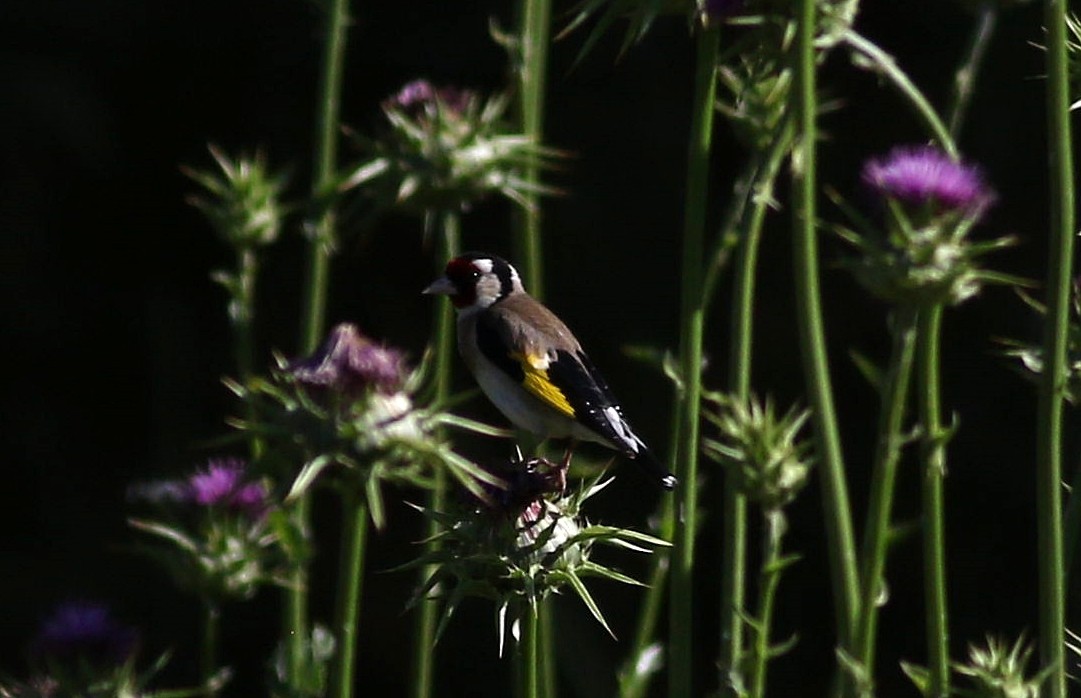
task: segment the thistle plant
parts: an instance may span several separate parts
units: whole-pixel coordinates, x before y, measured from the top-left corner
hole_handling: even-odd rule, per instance
[[[478,498],[488,498],[484,485],[499,487],[501,481],[454,452],[441,435],[440,426],[457,426],[497,436],[503,432],[434,409],[416,406],[413,396],[424,381],[423,370],[407,372],[403,354],[373,342],[348,323],[336,326],[315,354],[292,362],[281,361],[269,379],[257,378],[247,384],[229,383],[235,394],[257,406],[258,419],[254,422],[235,421],[237,427],[255,431],[266,440],[279,469],[302,464],[293,476],[286,503],[302,498],[317,483],[330,481],[342,496],[346,527],[340,553],[338,604],[334,631],[339,649],[332,688],[339,697],[351,694],[365,545],[369,518],[378,529],[386,525],[383,485],[389,483],[430,489],[436,471],[446,470]]]
[[[237,369],[243,380],[253,373],[254,361],[253,325],[256,309],[256,287],[259,265],[259,250],[274,243],[279,237],[288,207],[281,200],[286,177],[269,171],[265,154],[258,152],[253,156],[242,156],[232,159],[213,144],[209,148],[218,170],[204,170],[187,167],[181,169],[206,191],[189,197],[188,201],[203,213],[217,233],[220,240],[233,250],[237,264],[233,271],[219,270],[212,273],[212,279],[221,285],[229,295],[228,316],[234,331],[234,344]]]
[[[427,487],[435,468],[445,468],[476,496],[487,497],[481,483],[499,484],[490,474],[454,453],[448,443],[434,440],[435,429],[441,426],[457,426],[487,434],[504,435],[502,431],[431,408],[416,406],[413,396],[425,378],[423,369],[407,371],[403,354],[364,337],[355,326],[344,323],[333,328],[323,345],[311,356],[291,362],[281,360],[269,378],[258,378],[245,385],[230,381],[229,386],[240,398],[251,396],[259,406],[260,422],[232,421],[239,429],[254,429],[275,446],[275,459],[302,464],[289,489],[289,500],[298,497],[323,478],[333,477],[337,487],[357,488],[364,493],[372,521],[380,529],[386,522],[381,486],[385,481]]]
[[[809,442],[798,438],[810,416],[810,412],[792,407],[783,416],[777,413],[771,401],[760,402],[752,396],[744,399],[714,393],[708,397],[713,409],[706,410],[705,417],[717,427],[718,438],[705,438],[702,443],[705,454],[733,473],[729,483],[737,487],[746,499],[760,508],[763,519],[763,555],[759,580],[757,609],[753,617],[744,616],[754,638],[750,651],[729,667],[723,681],[725,690],[737,695],[763,698],[766,694],[767,666],[769,659],[786,650],[791,645],[772,646],[770,640],[775,596],[782,572],[799,558],[783,554],[783,537],[788,527],[784,510],[805,486],[810,472]]]
[[[217,667],[221,607],[226,601],[251,599],[261,585],[268,584],[285,585],[287,565],[280,540],[290,537],[286,531],[288,520],[272,503],[267,482],[249,477],[244,461],[226,458],[212,460],[184,480],[162,481],[133,486],[129,491],[129,498],[153,504],[159,511],[157,519],[131,518],[128,523],[135,529],[155,537],[159,544],[143,548],[166,568],[175,584],[184,591],[195,594],[201,600],[204,622],[201,659],[202,683],[209,697],[229,673]]]
[[[1009,277],[981,268],[978,263],[983,256],[1014,243],[1009,237],[986,241],[975,241],[970,238],[971,229],[980,221],[995,198],[978,168],[956,162],[934,147],[898,147],[882,158],[868,160],[862,172],[863,183],[879,202],[881,223],[876,225],[848,208],[848,212],[859,228],[859,233],[843,227],[837,228],[838,233],[862,254],[849,265],[857,279],[875,295],[890,303],[913,307],[925,307],[936,304],[956,305],[974,296],[985,281],[1012,282]]]
[[[82,698],[185,698],[197,695],[200,689],[149,690],[149,683],[167,663],[168,655],[164,654],[148,667],[139,669],[140,634],[136,629],[118,620],[107,605],[96,601],[80,600],[59,603],[43,621],[30,646],[32,677],[27,681],[0,680],[0,698],[66,698],[73,695]]]
[[[129,499],[153,505],[160,513],[155,519],[133,518],[128,521],[135,529],[154,536],[168,545],[147,550],[168,569],[173,580],[180,588],[218,604],[230,599],[251,599],[261,584],[278,581],[276,544],[277,534],[272,523],[275,507],[271,502],[269,488],[264,481],[249,477],[246,462],[232,458],[213,459],[185,479],[138,484],[129,489]]]
[[[497,95],[486,99],[471,90],[436,86],[425,80],[415,80],[381,103],[388,127],[380,137],[372,138],[353,132],[354,142],[365,158],[342,175],[338,188],[343,191],[356,189],[380,205],[430,217],[434,211],[458,211],[488,194],[500,194],[523,206],[529,205],[525,194],[551,193],[555,190],[523,177],[522,168],[539,164],[556,155],[556,151],[539,145],[530,137],[508,131],[505,116],[510,100],[508,95]]]
[[[462,600],[470,596],[494,600],[500,656],[508,638],[524,644],[525,696],[537,696],[537,650],[536,623],[539,606],[547,596],[569,590],[580,598],[594,618],[611,634],[611,629],[583,579],[596,576],[628,584],[639,584],[635,580],[594,560],[594,547],[600,543],[640,552],[668,545],[665,541],[640,532],[589,523],[582,511],[582,505],[612,482],[597,479],[566,494],[566,466],[538,458],[523,462],[519,457],[493,473],[507,483],[505,489],[493,492],[482,503],[474,501],[456,511],[437,512],[421,508],[423,514],[440,522],[439,545],[402,568],[427,567],[434,571],[415,596],[414,603],[426,599],[438,588],[443,610],[437,638]]]
[[[1047,669],[1030,675],[1028,667],[1034,649],[1022,634],[1011,646],[1004,638],[988,635],[983,646],[970,644],[968,662],[954,664],[956,672],[967,678],[968,686],[959,690],[959,695],[974,698],[1038,698],[1043,695],[1040,685],[1048,673]]]
[[[1008,238],[976,243],[968,237],[973,226],[979,222],[995,198],[978,168],[957,162],[935,147],[896,148],[886,157],[867,161],[861,179],[878,203],[880,223],[873,224],[849,210],[849,216],[859,221],[863,235],[839,227],[841,236],[862,254],[848,264],[856,277],[869,291],[892,306],[893,349],[889,365],[880,385],[882,404],[868,519],[863,545],[862,596],[855,654],[858,682],[869,684],[873,679],[876,616],[889,533],[897,464],[906,436],[902,432],[918,334],[936,338],[922,343],[921,418],[925,426],[925,581],[928,597],[928,639],[933,657],[932,694],[940,697],[948,691],[944,566],[942,480],[944,476],[943,446],[948,433],[938,428],[937,343],[939,316],[943,307],[958,304],[974,296],[984,281],[1007,281],[1009,277],[982,269],[977,263],[982,256],[1011,243]]]
[[[105,604],[83,601],[73,601],[58,605],[42,623],[40,630],[32,645],[32,653],[41,664],[48,683],[54,684],[54,693],[73,695],[86,691],[93,695],[103,696],[135,692],[136,688],[135,664],[138,652],[138,634],[136,629],[119,622]]]
[[[436,85],[420,78],[409,83],[381,103],[386,122],[375,136],[352,134],[363,158],[342,174],[338,192],[355,192],[374,203],[377,212],[391,209],[424,216],[426,234],[436,230],[436,269],[461,252],[458,215],[487,196],[504,196],[520,206],[529,220],[534,220],[538,196],[557,192],[539,181],[538,172],[560,153],[539,144],[538,115],[522,133],[510,125],[506,112],[512,103],[510,92],[486,98],[471,90]],[[440,303],[435,315],[435,402],[444,403],[450,398],[451,366],[453,359],[453,315],[448,303]],[[415,696],[430,695],[432,670],[427,652],[435,620],[425,608],[418,622]],[[446,486],[439,471],[432,484],[430,506],[438,510],[444,506]],[[525,247],[533,251],[537,247],[536,230],[530,229]],[[536,86],[532,86],[532,101],[539,100]],[[527,261],[535,268],[540,258]],[[529,65],[528,71],[538,71],[537,65]],[[534,39],[530,51],[538,50]]]

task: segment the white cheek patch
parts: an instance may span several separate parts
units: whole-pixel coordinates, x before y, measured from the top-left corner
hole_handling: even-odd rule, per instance
[[[497,277],[489,273],[485,273],[476,283],[476,305],[483,308],[489,307],[500,297],[501,289],[501,285]]]
[[[475,268],[483,274],[488,274],[492,272],[493,268],[493,263],[491,259],[472,259],[472,263]]]

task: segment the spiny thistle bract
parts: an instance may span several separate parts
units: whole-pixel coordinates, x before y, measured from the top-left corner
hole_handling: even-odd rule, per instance
[[[735,59],[718,67],[720,86],[725,94],[718,102],[718,109],[732,124],[737,137],[753,152],[767,151],[783,130],[783,123],[788,113],[789,95],[793,81],[790,63],[784,57],[765,52],[751,51],[740,53]]]
[[[277,544],[284,534],[282,527],[287,520],[270,500],[270,490],[266,482],[249,477],[246,463],[237,459],[213,459],[185,479],[137,484],[129,488],[129,500],[152,505],[159,511],[155,518],[130,518],[131,527],[167,542],[167,546],[143,546],[147,553],[164,565],[179,588],[196,594],[215,604],[231,599],[249,599],[264,583],[284,583],[283,555]]]
[[[636,531],[588,523],[581,511],[582,504],[612,482],[595,480],[566,495],[563,491],[566,480],[565,467],[540,458],[524,462],[517,458],[496,471],[508,487],[486,503],[466,505],[454,512],[439,512],[417,507],[426,516],[440,524],[442,530],[431,539],[439,544],[423,556],[397,569],[434,567],[434,571],[411,603],[440,598],[445,606],[436,637],[440,635],[460,602],[469,596],[494,600],[500,656],[508,633],[516,640],[520,638],[520,623],[527,614],[535,614],[540,599],[569,587],[585,604],[595,619],[611,633],[603,614],[583,581],[587,577],[600,577],[638,586],[638,581],[592,560],[595,544],[601,543],[644,553],[669,543]],[[429,596],[438,589],[439,597]]]
[[[1075,279],[1072,291],[1072,299],[1066,337],[1066,379],[1063,389],[1063,397],[1073,405],[1081,404],[1081,279]],[[1044,372],[1044,348],[1038,344],[1028,344],[1019,340],[1003,339],[999,342],[1006,347],[1004,354],[1018,359],[1027,376],[1035,380]],[[1040,315],[1045,317],[1047,310],[1046,306],[1024,293],[1018,293],[1023,301]]]
[[[752,396],[745,401],[723,395],[715,394],[707,396],[714,408],[705,412],[705,416],[718,427],[718,438],[703,438],[703,449],[706,455],[738,473],[739,491],[768,512],[779,510],[794,500],[806,483],[810,471],[809,442],[797,438],[811,413],[793,407],[780,417],[769,399],[762,403]]]
[[[1074,100],[1070,106],[1071,112],[1081,108],[1081,20],[1076,13],[1068,13],[1066,19],[1066,24],[1068,32],[1067,44],[1071,90],[1071,99]]]
[[[554,189],[529,182],[522,174],[527,165],[546,165],[559,151],[539,145],[527,136],[509,131],[504,115],[511,102],[509,95],[498,95],[485,100],[475,92],[447,87],[438,88],[423,79],[408,84],[381,104],[388,124],[384,134],[374,138],[352,133],[354,140],[366,158],[342,175],[338,190],[358,189],[375,200],[377,206],[391,206],[427,216],[433,211],[458,211],[489,194],[500,194],[525,207],[529,207],[528,194],[556,193]]]
[[[147,684],[165,665],[169,655],[164,654],[142,672],[137,667],[140,645],[138,631],[118,620],[107,605],[96,601],[74,600],[58,604],[43,621],[30,646],[31,676],[27,681],[0,680],[0,698],[152,698],[157,694],[146,689]],[[202,694],[202,689],[167,691],[168,695],[177,698]]]
[[[1022,634],[1011,646],[1004,638],[998,638],[988,635],[984,647],[970,644],[968,662],[955,664],[954,669],[959,673],[969,678],[970,687],[965,688],[961,694],[973,698],[1037,698],[1041,695],[1040,686],[1048,672],[1043,671],[1031,676],[1026,675],[1033,649]]]
[[[499,480],[452,450],[450,444],[438,438],[438,426],[454,426],[501,437],[507,433],[442,411],[439,406],[418,407],[413,398],[424,379],[423,369],[407,372],[403,354],[364,337],[354,325],[344,323],[334,327],[321,347],[311,356],[292,362],[281,360],[269,378],[256,377],[245,384],[231,381],[227,384],[239,398],[255,407],[255,419],[231,419],[231,424],[265,440],[270,445],[264,465],[291,483],[287,502],[306,491],[330,469],[336,485],[360,488],[365,494],[374,524],[381,528],[385,522],[381,485],[385,482],[430,487],[434,468],[444,468],[477,497],[488,497],[483,485],[500,486]]]
[[[861,257],[847,262],[857,279],[870,291],[887,302],[912,307],[921,307],[933,304],[958,304],[975,295],[984,282],[1011,283],[1017,281],[1006,275],[982,269],[977,263],[982,256],[1012,244],[1012,238],[1002,238],[978,243],[968,238],[972,227],[979,222],[996,197],[978,168],[954,161],[935,147],[897,147],[882,159],[870,159],[863,168],[862,180],[877,202],[879,215],[873,223],[846,206],[839,198],[834,198],[859,228],[860,233],[838,225],[837,233],[860,252]]]
[[[258,152],[253,156],[242,156],[232,159],[212,144],[209,150],[218,167],[217,171],[186,167],[181,170],[206,190],[205,194],[189,196],[188,202],[204,213],[223,241],[237,249],[252,248],[271,244],[278,238],[285,209],[280,200],[285,181],[285,175],[269,172],[264,153]]]

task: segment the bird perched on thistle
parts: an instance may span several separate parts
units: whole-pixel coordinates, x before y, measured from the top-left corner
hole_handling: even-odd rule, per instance
[[[624,417],[621,406],[573,334],[555,314],[525,291],[517,270],[505,260],[486,253],[468,253],[449,260],[443,276],[424,289],[423,293],[448,295],[457,311],[457,341],[460,354],[485,394],[504,415],[518,427],[545,438],[570,438],[566,461],[579,440],[598,442],[641,464],[666,489],[674,489],[678,480],[658,461]]]

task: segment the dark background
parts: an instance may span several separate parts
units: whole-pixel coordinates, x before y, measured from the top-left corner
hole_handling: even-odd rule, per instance
[[[157,568],[132,553],[122,493],[131,480],[178,475],[207,458],[203,441],[224,432],[222,418],[236,409],[218,379],[232,372],[223,294],[207,277],[231,259],[202,218],[182,200],[195,189],[179,172],[179,164],[208,166],[208,141],[231,153],[263,147],[274,166],[291,168],[295,198],[307,188],[320,38],[318,8],[301,0],[149,3],[128,1],[7,0],[0,9],[0,283],[5,374],[0,395],[0,671],[23,673],[25,645],[52,604],[71,597],[108,599],[123,619],[142,628],[146,655],[176,648],[164,684],[191,682],[197,609]],[[548,179],[570,193],[544,202],[546,298],[577,332],[648,441],[664,452],[670,391],[665,380],[621,353],[627,343],[674,347],[677,341],[678,267],[692,50],[686,23],[666,19],[621,60],[612,36],[572,71],[581,33],[553,45],[546,141],[575,155]],[[946,316],[944,344],[945,405],[962,423],[950,453],[948,542],[953,653],[990,632],[1018,633],[1035,627],[1034,391],[995,350],[995,337],[1037,338],[1040,325],[1010,290],[992,289]],[[982,164],[1001,197],[982,234],[1019,236],[1021,245],[994,258],[996,268],[1041,278],[1046,226],[1045,168],[1039,10],[1029,6],[1003,14],[961,143],[967,158]],[[489,16],[513,27],[510,2],[354,2],[355,23],[350,33],[342,120],[363,132],[379,123],[378,102],[412,78],[497,91],[507,80],[503,51],[487,38]],[[418,295],[437,267],[417,220],[389,218],[362,244],[348,241],[334,262],[329,319],[357,322],[364,331],[419,356],[430,334],[431,300]],[[882,362],[888,347],[884,311],[834,265],[842,250],[829,239],[823,243],[825,310],[856,523],[862,521],[877,398],[845,356],[853,348]],[[832,666],[831,610],[817,485],[792,509],[789,547],[804,557],[782,580],[775,634],[800,636],[796,649],[772,664],[771,695],[821,695]],[[821,182],[851,192],[864,158],[925,137],[896,95],[836,53],[823,71],[821,88],[842,106],[822,119]],[[364,602],[359,673],[366,695],[401,695],[406,687],[412,615],[402,612],[414,579],[403,573],[378,573],[415,555],[420,521],[401,506],[391,512],[391,530],[375,538]],[[936,105],[944,104],[973,19],[958,5],[938,0],[864,3],[859,29],[894,54]],[[793,316],[787,214],[772,218],[763,251],[756,345],[756,388],[786,403],[803,395]],[[621,643],[611,641],[573,598],[558,605],[566,695],[607,696],[633,630],[638,591],[600,582],[594,587]],[[915,695],[897,669],[896,659],[923,660],[919,539],[913,536],[896,547],[888,569],[891,597],[881,617],[882,696]],[[478,601],[458,614],[440,648],[439,695],[505,696],[507,664],[497,660],[492,608]],[[295,228],[269,254],[260,289],[259,338],[262,352],[296,352],[303,245]],[[260,695],[261,661],[275,644],[277,595],[267,592],[248,605],[227,609],[224,645],[238,672],[228,695]],[[713,688],[719,564],[719,498],[711,463],[702,464],[711,477],[705,492],[698,606],[700,686]],[[660,496],[628,467],[595,505],[593,518],[641,528]],[[509,205],[492,201],[477,206],[462,220],[465,247],[509,254]],[[335,501],[320,503],[315,615],[326,620],[331,606]],[[719,121],[714,173],[716,208],[723,206],[742,154]],[[727,337],[725,289],[708,322],[709,385],[721,386]],[[918,515],[918,471],[906,460],[897,503],[899,521]],[[478,400],[471,412],[494,421],[499,417]],[[641,576],[643,563],[629,558],[622,567]],[[1067,464],[1078,461],[1071,433]]]

